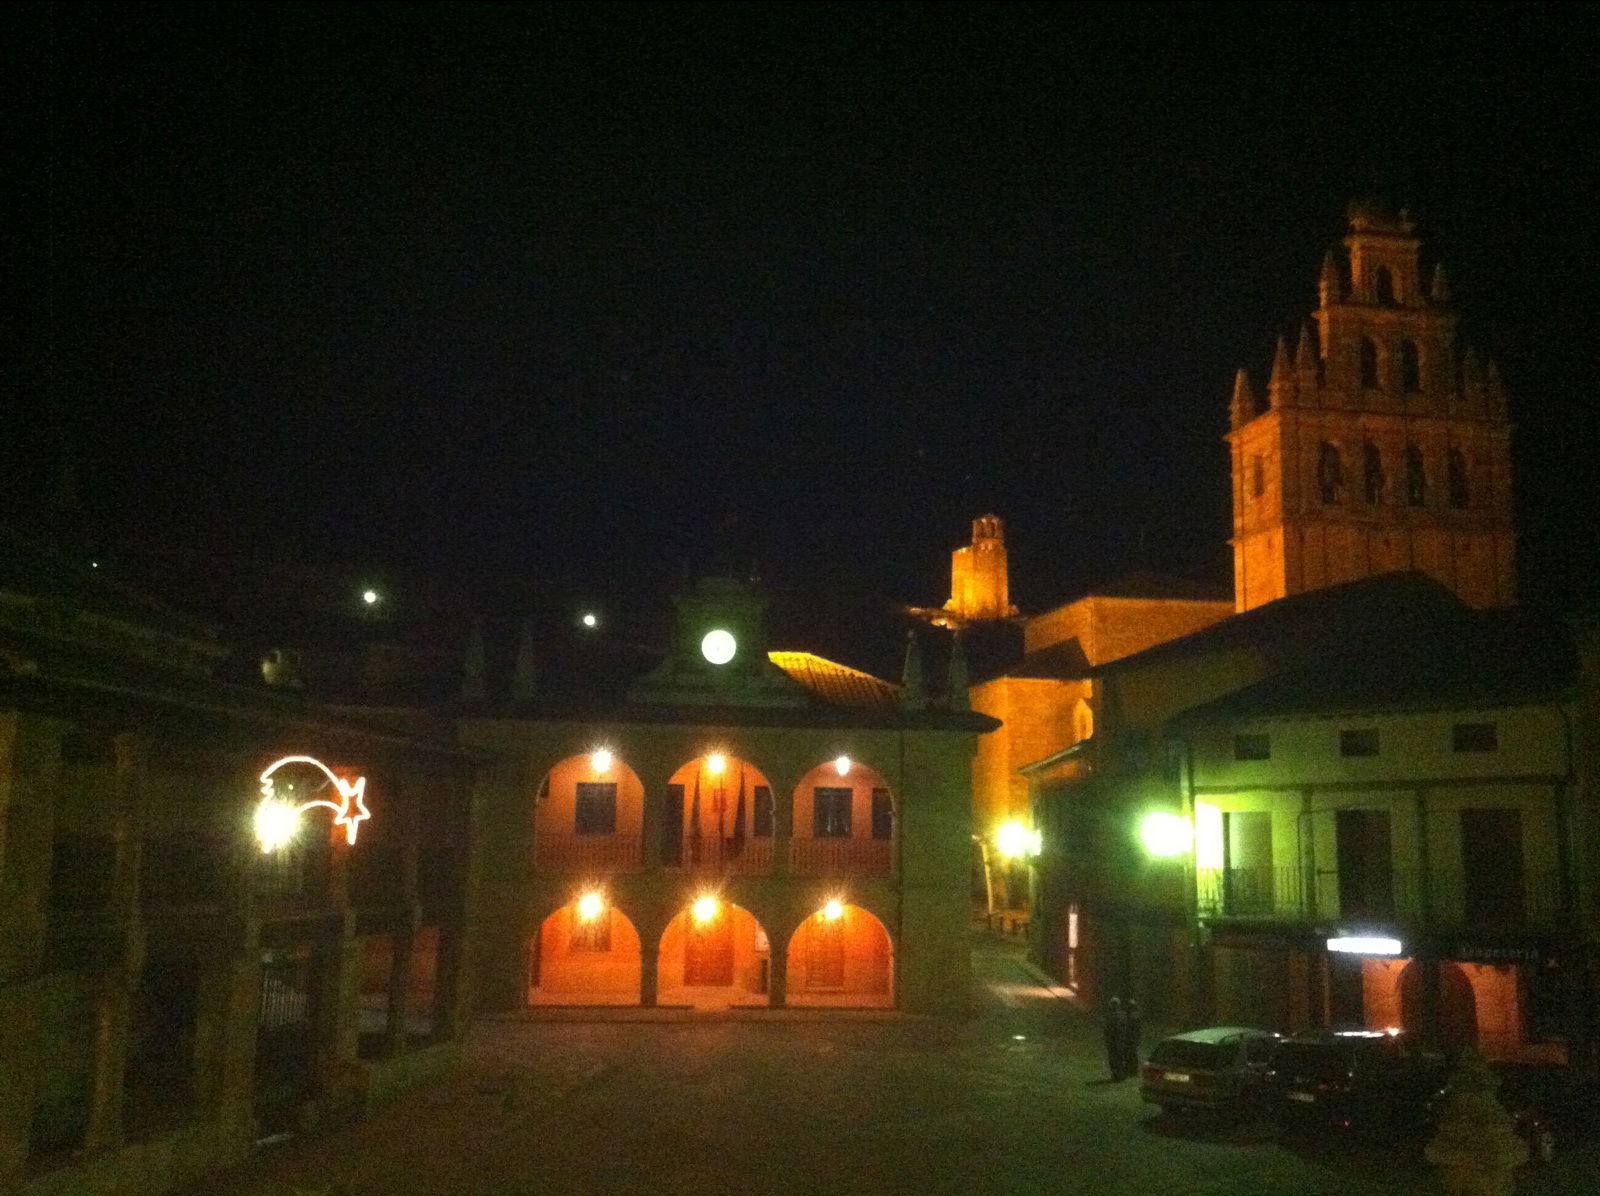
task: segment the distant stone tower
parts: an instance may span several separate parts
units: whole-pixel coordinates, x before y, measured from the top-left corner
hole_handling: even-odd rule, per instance
[[[956,549],[952,554],[951,596],[943,608],[957,618],[951,621],[970,622],[1002,619],[1017,613],[1009,601],[1007,556],[1003,538],[1002,522],[997,516],[987,515],[972,521],[972,544]]]
[[[1485,609],[1515,602],[1509,421],[1497,368],[1458,345],[1444,269],[1438,265],[1424,291],[1413,222],[1376,204],[1356,203],[1349,208],[1348,276],[1330,249],[1322,267],[1315,333],[1305,326],[1293,355],[1280,337],[1262,411],[1245,370],[1238,371],[1231,406],[1235,607],[1241,612],[1277,598],[1393,570],[1417,569],[1439,580],[1471,605]]]

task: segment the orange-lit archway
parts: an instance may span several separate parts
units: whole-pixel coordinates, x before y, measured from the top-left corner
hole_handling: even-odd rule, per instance
[[[888,1008],[893,1007],[893,946],[887,931],[877,917],[864,908],[832,900],[802,922],[790,939],[787,956],[787,1001],[792,1005],[837,1006]]]
[[[641,941],[630,919],[607,901],[601,890],[587,890],[545,918],[529,943],[526,998],[528,1005],[579,1004],[633,1005],[639,1003],[641,976]]]
[[[889,875],[893,870],[896,815],[894,796],[885,779],[871,767],[843,756],[816,766],[802,776],[793,793],[793,834],[791,867],[796,874],[830,876],[855,875]]]
[[[741,1005],[767,1005],[771,950],[766,933],[749,911],[708,893],[675,916],[663,932],[659,949],[658,1002],[663,1005],[687,1005],[699,1008],[722,1008]]]
[[[539,788],[534,815],[534,847],[537,866],[544,872],[599,873],[637,869],[641,863],[644,800],[642,783],[629,766],[601,744],[592,751],[563,759],[550,770]]]
[[[771,871],[775,828],[775,813],[771,786],[759,768],[719,747],[681,766],[669,779],[664,820],[663,862],[666,866],[716,870],[729,873],[761,875]]]

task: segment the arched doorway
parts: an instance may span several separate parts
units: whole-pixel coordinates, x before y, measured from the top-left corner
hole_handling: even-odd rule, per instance
[[[815,913],[804,920],[791,936],[787,953],[787,1000],[792,1005],[893,1008],[893,944],[881,921],[867,909],[832,899]]]
[[[770,947],[766,933],[749,911],[711,894],[704,894],[674,917],[661,935],[658,959],[658,1004],[713,1008],[767,1004],[770,967]]]
[[[1476,1000],[1470,980],[1460,966],[1450,961],[1439,961],[1439,1033],[1441,1046],[1451,1048],[1476,1044],[1478,1037]],[[1402,971],[1398,980],[1402,1024],[1408,1032],[1419,1033],[1425,1029],[1425,1014],[1422,988],[1424,963],[1413,959]]]
[[[529,1005],[570,1005],[579,1004],[634,1005],[639,1004],[641,976],[641,939],[629,918],[610,904],[598,889],[581,893],[546,917],[529,942],[526,1000]]]

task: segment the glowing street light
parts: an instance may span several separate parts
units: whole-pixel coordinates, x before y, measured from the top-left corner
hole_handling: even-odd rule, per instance
[[[713,775],[721,775],[724,771],[726,767],[726,759],[724,755],[720,753],[713,753],[707,757],[707,770]]]
[[[823,917],[829,921],[838,921],[843,915],[843,904],[838,899],[830,899],[824,906],[821,912]]]
[[[580,621],[583,627],[591,630],[597,628],[599,624],[599,617],[594,611],[587,611],[581,615]]]
[[[705,923],[714,919],[718,913],[719,903],[715,898],[708,895],[699,898],[693,903],[692,912],[697,923]]]
[[[1037,855],[1040,841],[1036,832],[1031,831],[1021,821],[1013,820],[1001,825],[996,832],[996,846],[1002,856],[1007,859],[1015,859],[1031,855]]]
[[[1140,838],[1147,851],[1153,856],[1170,857],[1181,855],[1188,851],[1193,841],[1193,828],[1187,819],[1171,813],[1158,811],[1148,814],[1140,823]]]
[[[268,854],[288,844],[295,836],[299,823],[299,809],[292,803],[273,799],[261,801],[254,812],[254,831],[264,854]]]
[[[578,901],[576,908],[579,920],[586,923],[595,921],[604,911],[604,900],[600,892],[589,892],[582,895]]]
[[[852,763],[850,759],[847,755],[839,755],[833,763],[837,774],[841,777],[848,775]]]
[[[707,661],[714,665],[723,665],[732,660],[737,650],[737,640],[728,630],[718,628],[710,631],[701,640],[701,653]]]
[[[368,588],[363,591],[361,595],[362,602],[369,608],[374,606],[380,601],[381,595],[374,589]]]
[[[592,752],[590,759],[591,768],[594,773],[603,775],[610,770],[613,762],[613,755],[610,750],[602,747]]]

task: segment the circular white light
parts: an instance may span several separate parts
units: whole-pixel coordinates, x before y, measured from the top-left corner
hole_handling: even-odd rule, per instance
[[[363,591],[361,596],[363,603],[369,606],[375,605],[379,600],[379,595],[377,591],[369,588]]]
[[[710,773],[714,775],[719,775],[724,772],[726,765],[726,758],[720,753],[713,753],[707,759],[707,768]]]
[[[596,628],[599,622],[598,616],[592,612],[586,612],[581,617],[581,622],[584,627],[591,629]]]
[[[722,665],[732,660],[737,650],[737,641],[731,633],[723,629],[715,629],[705,634],[701,642],[701,652],[705,659],[713,665]]]
[[[825,919],[829,921],[834,921],[842,917],[843,909],[842,903],[836,899],[828,901],[823,908],[822,912]]]
[[[609,770],[613,762],[613,755],[608,749],[600,748],[593,752],[590,759],[592,771],[598,774],[604,774]]]
[[[845,776],[849,773],[852,763],[850,759],[847,755],[840,755],[834,762],[834,766],[837,773],[841,777]]]
[[[712,920],[718,912],[718,902],[714,897],[704,896],[696,900],[692,907],[692,912],[696,921],[702,923]]]
[[[592,922],[604,911],[604,902],[602,896],[597,892],[590,892],[583,895],[577,903],[577,911],[580,921]]]

